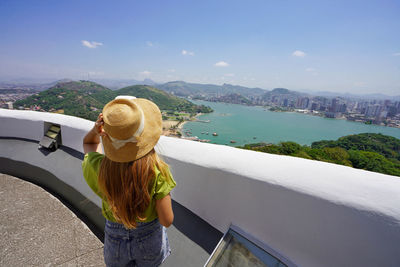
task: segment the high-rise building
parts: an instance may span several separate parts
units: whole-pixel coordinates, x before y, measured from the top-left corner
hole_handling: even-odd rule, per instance
[[[311,104],[311,110],[317,110],[318,106],[318,104],[314,102],[314,103]]]

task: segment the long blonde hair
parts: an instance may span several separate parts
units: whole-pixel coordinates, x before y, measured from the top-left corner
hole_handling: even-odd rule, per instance
[[[170,179],[169,168],[167,164],[161,159],[153,149],[143,157],[131,162],[121,163],[112,161],[105,156],[101,163],[98,179],[99,190],[103,193],[107,200],[114,216],[117,221],[124,224],[128,228],[136,228],[136,220],[142,221],[146,220],[144,214],[150,203],[150,190],[152,189],[155,179],[155,168],[157,168],[165,179]]]

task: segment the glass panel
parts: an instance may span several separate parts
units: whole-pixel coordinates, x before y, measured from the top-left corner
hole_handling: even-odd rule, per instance
[[[57,133],[51,132],[53,131],[49,131],[46,133],[46,137],[47,136],[54,139],[57,137]]]
[[[225,267],[243,266],[268,267],[283,267],[287,266],[278,259],[273,256],[243,236],[231,229],[230,229],[218,246],[214,252],[206,266]]]
[[[60,127],[58,126],[52,125],[54,126],[51,126],[49,130],[54,132],[57,133],[60,131]]]

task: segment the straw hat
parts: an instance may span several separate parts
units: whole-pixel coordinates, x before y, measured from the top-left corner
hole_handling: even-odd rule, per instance
[[[146,99],[129,96],[120,96],[105,105],[103,109],[103,118],[104,124],[103,129],[108,135],[102,138],[105,155],[111,160],[117,162],[129,162],[141,158],[151,151],[157,143],[162,132],[162,116],[160,111],[156,104]]]

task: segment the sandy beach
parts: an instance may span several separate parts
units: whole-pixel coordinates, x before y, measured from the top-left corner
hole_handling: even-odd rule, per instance
[[[162,124],[162,128],[163,130],[162,134],[166,136],[176,135],[176,130],[178,129],[174,129],[174,126],[177,126],[179,124],[179,121],[167,120],[163,120]],[[179,127],[175,127],[177,128]]]
[[[166,136],[179,136],[178,132],[180,132],[183,136],[183,127],[187,121],[181,121],[181,122],[173,120],[163,120],[163,125],[162,123],[163,128],[163,132],[162,134]],[[198,117],[199,116],[203,115],[203,113],[198,113],[188,121],[196,121]]]

